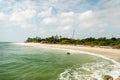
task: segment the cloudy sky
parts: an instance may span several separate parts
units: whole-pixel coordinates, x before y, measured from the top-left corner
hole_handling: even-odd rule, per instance
[[[36,37],[34,36],[47,37],[53,35],[61,35],[65,37],[71,37],[74,30],[74,38],[79,38],[94,37],[98,38],[99,37],[111,37],[112,35],[115,37],[120,37],[120,0],[0,0],[0,41],[23,41],[28,37]]]

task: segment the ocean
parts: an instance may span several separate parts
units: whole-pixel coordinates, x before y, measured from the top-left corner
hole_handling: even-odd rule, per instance
[[[113,77],[114,78],[118,77],[120,74],[120,67],[119,63],[115,61],[105,57],[97,55],[86,53],[81,51],[77,51],[65,49],[52,48],[42,47],[37,47],[21,45],[14,43],[4,42],[0,42],[0,80],[93,80],[91,79],[96,78],[99,80],[104,80],[101,78],[105,75],[109,75]],[[68,52],[72,53],[69,55],[65,54]]]

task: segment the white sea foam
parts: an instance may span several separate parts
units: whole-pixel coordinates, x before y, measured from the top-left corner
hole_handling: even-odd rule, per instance
[[[62,73],[60,75],[58,79],[59,80],[90,80],[94,78],[96,78],[98,80],[103,80],[102,77],[104,75],[109,75],[113,77],[114,79],[118,77],[120,74],[120,68],[117,66],[113,64],[111,64],[108,62],[99,62],[97,63],[88,63],[81,66],[83,67],[76,67],[74,70],[73,68],[67,69]]]
[[[120,63],[114,60],[104,56],[93,53],[87,52],[76,50],[68,50],[72,53],[78,53],[82,54],[81,53],[90,55],[102,58],[109,61],[113,63],[114,64],[108,63],[110,62],[105,62],[91,63],[86,64],[82,65],[82,67],[77,68],[73,70],[71,69],[67,69],[63,72],[61,73],[58,79],[59,80],[90,80],[94,78],[96,78],[98,80],[103,80],[103,75],[109,75],[113,77],[113,79],[116,79],[120,74]]]

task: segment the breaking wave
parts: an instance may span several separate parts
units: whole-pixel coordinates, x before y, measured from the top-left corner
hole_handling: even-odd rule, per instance
[[[105,59],[105,61],[96,62],[88,63],[81,65],[75,65],[72,67],[67,69],[59,75],[58,80],[103,80],[103,76],[105,75],[109,75],[113,77],[113,79],[116,79],[120,74],[120,63],[119,63],[114,60],[107,57],[101,55],[97,55],[93,53],[85,52],[84,53],[87,54],[95,56],[100,57],[103,59]],[[82,52],[83,54],[83,52],[84,51],[80,51],[80,53]],[[72,51],[70,52],[74,52],[76,51]]]

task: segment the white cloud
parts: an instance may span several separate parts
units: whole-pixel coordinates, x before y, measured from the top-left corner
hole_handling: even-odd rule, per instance
[[[27,23],[25,23],[23,24],[22,22],[21,27],[22,28],[35,28],[35,25]]]
[[[17,12],[12,13],[10,16],[10,21],[19,21],[17,22],[25,21],[25,20],[33,18],[36,14],[36,12],[37,11],[33,10],[28,9],[28,10]]]
[[[73,28],[72,27],[71,25],[68,25],[64,26],[59,26],[55,29],[59,32],[69,31]]]
[[[62,28],[64,29],[68,29],[68,26],[69,26],[71,26],[69,25],[78,27],[83,28],[87,28],[94,27],[94,26],[96,23],[95,19],[95,15],[94,15],[93,11],[89,10],[87,11],[86,11],[82,13],[69,12],[57,13],[59,14],[52,16],[54,17],[48,17],[43,19],[42,21],[43,25],[52,25],[56,27],[61,26],[67,26],[67,27]]]
[[[86,11],[82,13],[79,14],[78,20],[78,24],[80,28],[86,28],[95,27],[96,21],[95,20],[95,16],[93,12],[94,11],[89,10],[87,11]]]
[[[13,12],[12,14],[9,14],[9,21],[14,23],[16,25],[21,27],[22,28],[35,28],[36,26],[32,23],[28,22],[31,20],[35,17],[36,13],[36,11],[35,10],[27,9],[26,10],[17,12]]]
[[[48,0],[49,2],[54,3],[58,2],[58,0]]]
[[[99,0],[97,4],[96,2],[96,0],[92,6],[90,1],[90,3],[85,0],[62,0],[27,0],[15,1],[17,0],[8,1],[0,0],[1,1],[0,4],[1,9],[0,12],[0,21],[1,25],[6,26],[12,26],[17,27],[21,26],[21,28],[26,28],[35,29],[40,28],[42,32],[43,29],[45,34],[46,31],[46,34],[50,31],[57,34],[58,33],[62,34],[67,33],[72,31],[72,29],[77,29],[79,30],[75,32],[79,33],[83,32],[86,34],[91,33],[90,35],[92,34],[92,30],[90,33],[89,31],[90,29],[94,29],[94,31],[98,32],[115,33],[120,33],[120,32],[112,31],[113,30],[119,30],[120,28],[120,0]],[[56,28],[57,30],[57,31],[55,30]],[[80,30],[82,31],[80,32],[79,32]],[[6,5],[8,6],[3,6]],[[87,35],[83,35],[85,36]],[[45,26],[47,27],[44,27]],[[107,31],[108,29],[108,32]],[[86,33],[87,32],[89,33]]]
[[[17,2],[14,0],[12,2],[8,1],[8,2],[12,4],[8,6],[9,8],[8,7],[9,11],[7,13],[6,18],[7,16],[6,20],[8,25],[9,24],[11,26],[15,26],[19,27],[20,26],[22,28],[33,28],[37,27],[33,24],[35,23],[32,23],[32,21],[35,17],[37,13],[36,8],[36,6],[34,2],[30,0],[28,0]],[[3,9],[1,9],[5,11],[7,10]]]
[[[42,22],[44,26],[45,25],[49,25],[53,24],[54,25],[56,23],[57,19],[52,17],[46,17],[48,18],[44,18]]]
[[[87,20],[92,19],[94,15],[93,16],[93,11],[89,10],[90,11],[86,11],[80,14],[79,17],[80,20]]]
[[[46,17],[51,16],[52,12],[52,7],[50,7],[50,8],[46,10],[39,13],[38,14],[39,17]]]
[[[95,15],[93,11],[91,10],[86,11],[81,13],[69,12],[64,12],[57,15],[57,17],[59,21],[60,24],[58,24],[62,26],[65,25],[63,26],[67,25],[66,26],[70,25],[74,26],[75,25],[77,27],[83,28],[87,28],[94,27],[96,23],[95,19]]]
[[[72,22],[75,22],[74,18],[64,18],[61,20],[61,24],[64,25],[69,25],[72,24],[70,25],[75,24]]]
[[[6,15],[4,13],[0,13],[0,20],[4,20]]]
[[[59,14],[58,15],[58,16],[63,17],[73,17],[74,16],[74,12],[63,12]]]
[[[80,29],[81,28],[91,28],[95,26],[93,22],[92,21],[90,22],[84,22],[86,21],[82,22],[79,24]]]
[[[97,7],[102,5],[102,8],[104,9],[99,9],[95,10],[95,15],[97,16],[96,19],[96,25],[95,26],[106,28],[110,29],[108,28],[115,28],[113,29],[118,28],[120,28],[119,24],[120,26],[119,20],[120,22],[120,0],[115,0],[117,1],[111,0],[107,0],[109,1],[102,0],[104,1],[100,1],[96,6]]]
[[[70,25],[66,25],[68,26],[64,26],[62,27],[64,31],[68,31],[73,27]]]
[[[115,8],[120,6],[120,0],[111,0],[107,1],[109,2],[103,3],[106,9],[107,8]]]
[[[25,0],[17,2],[15,0],[15,4],[11,6],[14,12],[15,11],[21,10],[22,11],[23,10],[30,9],[34,10],[38,8],[37,7],[35,4],[37,4],[32,0]]]

